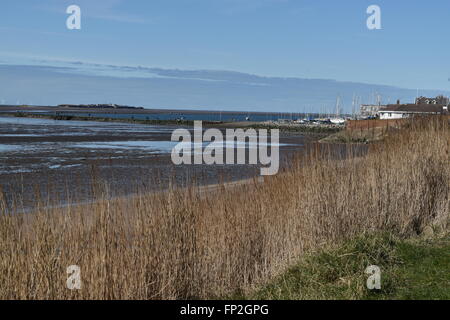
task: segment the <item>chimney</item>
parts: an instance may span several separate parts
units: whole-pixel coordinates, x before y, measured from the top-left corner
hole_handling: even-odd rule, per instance
[[[397,100],[397,105],[400,105],[400,99]]]

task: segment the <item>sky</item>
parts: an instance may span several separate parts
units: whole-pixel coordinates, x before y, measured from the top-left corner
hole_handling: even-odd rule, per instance
[[[0,6],[0,63],[8,65],[26,65],[38,62],[57,67],[63,61],[89,65],[93,64],[187,70],[219,70],[234,71],[266,77],[321,79],[394,86],[413,89],[450,90],[450,64],[448,59],[450,48],[448,37],[450,26],[450,0],[425,1],[421,0],[347,0],[343,1],[325,0],[72,0],[2,0]],[[366,25],[368,6],[374,4],[381,8],[382,30],[369,30]],[[81,30],[68,30],[66,7],[75,4],[81,8]]]

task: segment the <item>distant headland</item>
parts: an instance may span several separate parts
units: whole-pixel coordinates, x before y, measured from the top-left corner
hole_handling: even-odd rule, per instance
[[[142,107],[138,107],[122,105],[112,104],[76,104],[78,105],[72,104],[61,104],[57,106],[63,108],[76,108],[95,109],[99,109],[97,108],[104,109],[126,109],[141,110],[145,109]]]

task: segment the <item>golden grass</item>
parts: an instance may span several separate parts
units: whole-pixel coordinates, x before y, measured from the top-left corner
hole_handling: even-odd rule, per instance
[[[371,145],[367,156],[337,161],[314,149],[298,157],[290,169],[261,183],[256,181],[231,188],[220,187],[209,193],[195,187],[155,194],[143,193],[129,198],[109,199],[106,185],[98,195],[98,201],[90,204],[68,206],[64,208],[48,208],[41,206],[32,214],[6,213],[4,197],[0,196],[0,208],[4,214],[0,215],[0,299],[178,299],[223,297],[237,292],[246,292],[284,270],[304,253],[362,234],[381,230],[406,236],[421,233],[426,226],[433,225],[446,228],[449,222],[450,132],[447,120],[437,118],[412,122],[408,128],[384,142]],[[66,267],[77,264],[81,269],[82,289],[73,291],[66,288]]]

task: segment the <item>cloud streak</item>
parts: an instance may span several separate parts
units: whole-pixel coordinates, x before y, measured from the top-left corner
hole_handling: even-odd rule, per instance
[[[0,76],[1,98],[9,101],[32,101],[36,103],[53,105],[64,103],[113,103],[144,106],[154,108],[197,109],[209,110],[266,111],[294,112],[333,111],[337,95],[341,95],[347,112],[351,110],[351,99],[355,93],[363,98],[362,102],[372,103],[368,98],[376,91],[385,98],[391,97],[390,103],[399,98],[404,101],[410,101],[416,94],[416,90],[405,89],[389,86],[315,79],[267,77],[228,71],[200,70],[186,70],[92,64],[77,62],[54,63],[51,67],[47,61],[41,61],[41,65],[12,65],[0,64]],[[450,93],[436,90],[423,90],[423,94],[433,96]]]

